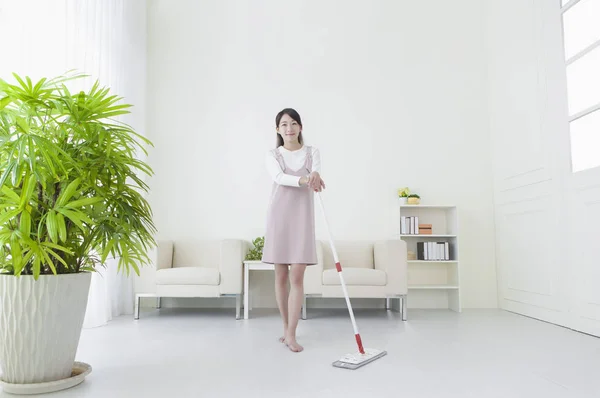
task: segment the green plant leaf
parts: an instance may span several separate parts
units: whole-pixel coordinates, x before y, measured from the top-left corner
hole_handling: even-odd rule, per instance
[[[102,254],[101,258],[101,262],[105,264],[106,260],[111,253],[111,251],[116,242],[117,241],[113,238],[109,240]]]
[[[48,248],[47,247],[46,252],[51,255],[55,258],[66,267],[68,267],[68,265],[65,260],[61,257],[55,252],[52,249]],[[51,260],[50,263],[52,263]]]
[[[23,132],[28,133],[30,132],[30,127],[27,121],[22,117],[18,117],[16,118],[17,126],[19,126]]]
[[[53,242],[47,241],[45,241],[41,243],[41,246],[45,248],[45,247],[50,248],[57,250],[59,250],[67,254],[72,255],[73,253],[67,247],[52,243]]]
[[[39,275],[41,272],[41,260],[39,256],[35,256],[33,260],[32,268],[34,272],[35,273]]]
[[[35,178],[28,176],[25,180],[24,184],[25,188],[22,192],[22,194],[20,200],[20,207],[22,208],[30,201],[34,191],[35,190],[36,182]]]
[[[57,274],[57,270],[55,265],[54,264],[47,251],[42,249],[41,254],[43,257],[46,265],[48,265],[51,270],[53,274]],[[34,268],[34,273],[37,271],[39,274],[40,270],[35,270]]]
[[[80,229],[84,230],[86,228],[85,227],[82,222],[85,222],[89,224],[93,223],[93,221],[83,213],[76,211],[69,210],[65,209],[58,209],[58,213],[59,212],[65,216],[70,220],[76,224]]]
[[[7,105],[11,103],[12,101],[10,97],[7,96],[1,99],[0,100],[0,110],[4,109]]]
[[[66,224],[65,223],[64,216],[61,212],[56,214],[56,219],[58,230],[60,241],[64,242],[67,238]]]
[[[77,178],[68,185],[66,189],[62,192],[56,204],[57,207],[63,207],[68,200],[74,195],[78,188],[81,182],[81,178]]]
[[[13,171],[13,170],[16,166],[16,164],[14,161],[10,161],[7,166],[2,175],[0,178],[0,186],[4,186],[4,185],[8,179],[8,178]]]
[[[17,216],[21,213],[21,210],[17,209],[9,211],[8,211],[4,213],[0,213],[0,226],[3,226],[13,219],[16,221]]]
[[[64,205],[65,208],[74,209],[84,206],[90,205],[102,202],[104,200],[103,199],[99,197],[95,197],[93,198],[86,198],[73,201],[69,202]]]
[[[10,241],[11,251],[11,256],[12,264],[14,268],[16,274],[19,274],[23,268],[24,265],[22,255],[22,249],[20,243],[17,238],[17,234],[13,234]]]
[[[53,243],[58,241],[58,229],[56,217],[56,212],[52,210],[50,210],[47,215],[47,231],[49,236]]]
[[[18,194],[13,191],[10,187],[6,186],[2,186],[1,192],[9,198],[11,199],[13,204],[19,204],[20,200],[20,198]]]
[[[31,216],[28,210],[23,210],[20,215],[20,228],[19,226],[20,231],[24,234],[29,234],[31,229]]]

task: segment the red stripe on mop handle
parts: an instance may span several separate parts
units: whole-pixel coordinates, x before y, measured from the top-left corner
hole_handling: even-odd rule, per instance
[[[358,347],[358,349],[361,354],[365,354],[364,348],[363,347],[362,340],[359,333],[356,333],[355,336]],[[340,262],[336,262],[336,266],[337,272],[341,273],[342,272],[342,268]]]
[[[354,336],[356,337],[356,341],[358,345],[359,351],[361,354],[365,354],[364,348],[363,347],[361,338],[359,333]]]

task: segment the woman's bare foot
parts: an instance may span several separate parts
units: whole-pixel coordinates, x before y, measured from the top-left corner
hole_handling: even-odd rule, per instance
[[[299,352],[303,351],[303,347],[297,343],[295,339],[292,339],[286,338],[284,342],[286,342],[285,343],[291,351],[295,352]]]
[[[287,334],[287,326],[288,325],[284,324],[284,328],[283,335],[279,338],[279,342],[281,343],[285,343],[285,337]]]

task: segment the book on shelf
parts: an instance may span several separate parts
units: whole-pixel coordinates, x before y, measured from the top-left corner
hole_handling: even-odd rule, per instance
[[[412,235],[416,234],[431,235],[432,233],[432,224],[419,224],[419,216],[401,216],[401,234],[406,235]]]
[[[401,219],[401,234],[418,234],[418,225],[419,217],[417,216],[402,216]]]
[[[434,261],[450,261],[450,253],[449,242],[417,242],[417,260]]]

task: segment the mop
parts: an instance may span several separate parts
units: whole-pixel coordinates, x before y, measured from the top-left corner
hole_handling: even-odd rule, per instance
[[[333,367],[343,368],[352,370],[357,369],[386,355],[386,351],[370,348],[364,349],[360,334],[356,322],[346,287],[342,272],[342,268],[335,248],[326,216],[320,192],[317,192],[318,199],[325,223],[327,232],[337,271],[340,278],[342,288],[349,312],[354,331],[356,342],[358,346],[358,352],[350,353],[343,356],[338,360],[332,363]]]

